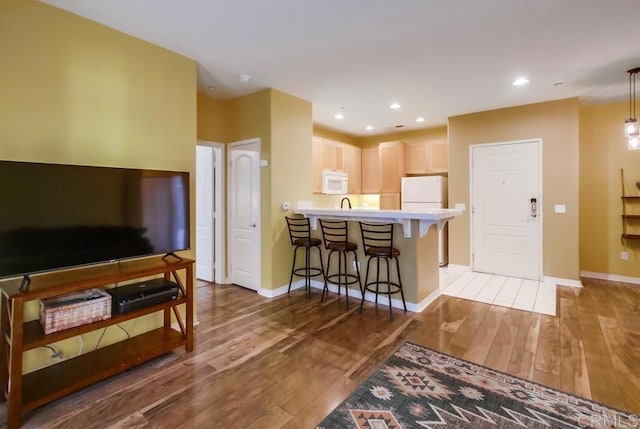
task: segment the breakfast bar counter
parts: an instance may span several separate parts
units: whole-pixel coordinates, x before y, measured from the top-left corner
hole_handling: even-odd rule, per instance
[[[364,278],[366,262],[360,240],[359,221],[374,223],[391,223],[398,224],[394,239],[394,247],[398,248],[401,254],[399,258],[403,287],[408,310],[416,312],[420,311],[439,295],[438,238],[437,232],[443,228],[445,223],[462,214],[463,210],[455,209],[433,209],[422,211],[364,209],[298,208],[295,212],[309,218],[312,229],[318,229],[318,219],[351,220],[349,228],[350,241],[358,243],[359,251],[358,258],[362,264],[361,273]],[[393,307],[402,308],[402,301],[394,298],[392,302]],[[373,300],[373,296],[366,295],[366,300]]]

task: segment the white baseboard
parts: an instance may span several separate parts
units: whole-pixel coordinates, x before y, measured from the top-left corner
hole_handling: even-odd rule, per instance
[[[581,277],[585,277],[603,280],[606,280],[622,282],[634,284],[640,284],[640,278],[636,277],[625,276],[605,273],[600,273],[585,271],[580,272]]]
[[[580,288],[583,287],[582,282],[579,280],[559,278],[547,276],[544,276],[542,281],[546,283],[553,283],[553,284]]]
[[[425,309],[442,294],[439,288],[435,290],[421,301],[421,302],[416,304],[412,303],[407,303],[407,310],[414,312],[421,312]]]
[[[466,272],[471,271],[471,267],[469,266],[464,265],[448,264],[447,266],[443,267],[441,267],[441,269],[450,271],[455,272]]]
[[[419,303],[413,303],[407,302],[407,311],[416,312],[421,312],[437,298],[441,295],[439,289],[433,292]],[[273,290],[261,289],[258,293],[262,296],[269,298],[273,298],[287,293],[288,288],[288,284]],[[392,307],[400,309],[404,309],[402,299],[391,298]],[[291,290],[304,288],[304,278],[292,283]],[[358,289],[349,288],[350,297],[361,299],[362,295]],[[323,290],[324,283],[317,280],[311,280],[311,286],[315,289]],[[368,291],[365,295],[365,300],[369,302],[375,302],[375,294]],[[379,294],[378,300],[381,305],[388,305],[388,297]],[[328,290],[333,293],[338,293],[338,288],[336,284],[328,283]],[[344,289],[342,289],[340,294],[344,294]]]
[[[289,285],[287,284],[275,289],[267,289],[261,288],[258,290],[258,294],[264,297],[269,298],[274,298],[284,294],[288,293]],[[300,279],[295,281],[291,285],[291,290],[295,290],[297,289],[304,288],[304,279]],[[315,281],[312,279],[312,286]],[[322,283],[318,282],[319,283],[322,285]]]

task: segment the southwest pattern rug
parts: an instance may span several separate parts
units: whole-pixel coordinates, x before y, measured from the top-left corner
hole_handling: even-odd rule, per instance
[[[410,343],[405,343],[393,356],[327,417],[318,425],[317,429],[352,428],[356,429],[463,428],[483,429],[488,428],[502,429],[513,428],[609,428],[640,427],[640,416],[623,412],[597,403],[478,365]]]

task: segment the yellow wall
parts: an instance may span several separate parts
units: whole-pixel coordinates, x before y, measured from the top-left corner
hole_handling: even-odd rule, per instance
[[[231,141],[230,132],[231,110],[229,101],[213,99],[206,95],[197,94],[197,136],[198,140],[202,140],[222,143]]]
[[[314,124],[313,127],[313,136],[315,136],[344,143],[354,145],[359,145],[358,141],[358,137],[353,136],[343,133],[324,127]]]
[[[271,90],[267,89],[239,98],[229,101],[230,112],[229,121],[229,142],[243,141],[256,138],[260,139],[260,159],[269,161],[270,157],[271,145]],[[270,262],[271,240],[271,232],[268,227],[270,223],[271,195],[271,179],[270,175],[271,167],[261,168],[260,180],[261,204],[260,210],[261,214],[261,272],[260,283],[263,288],[271,289]]]
[[[263,257],[263,261],[269,260],[272,268],[270,284],[274,289],[288,284],[293,253],[284,216],[293,214],[293,210],[283,211],[280,205],[285,201],[290,202],[293,208],[297,200],[310,199],[312,191],[311,157],[312,149],[312,106],[309,102],[278,91],[273,89],[271,103],[272,125],[270,162],[271,182],[270,224],[263,223],[263,228],[268,228],[269,237],[271,246]]]
[[[640,179],[640,150],[630,151],[623,133],[623,121],[629,114],[627,102],[588,106],[580,108],[580,256],[581,270],[589,272],[604,273],[636,277],[640,277],[640,241],[630,241],[627,247],[619,241],[622,230],[621,215],[622,211],[621,198],[622,190],[620,168],[624,168],[625,178],[625,194],[630,195],[640,195],[634,183]],[[635,206],[634,214],[640,214],[640,203],[631,203],[628,207]],[[619,257],[622,251],[629,252],[629,260],[624,261]],[[635,226],[632,232],[639,233],[639,221],[630,221]]]
[[[484,112],[449,118],[449,149],[450,157],[449,180],[449,204],[464,203],[467,208],[464,214],[451,222],[449,233],[450,264],[470,265],[469,145],[542,138],[542,152],[543,254],[543,276],[579,280],[578,157],[578,99],[562,100]],[[554,214],[554,204],[566,204],[566,214]]]
[[[36,1],[26,0],[3,0],[0,4],[0,54],[2,58],[0,75],[0,159],[12,160],[189,171],[191,175],[191,221],[194,226],[196,111],[196,65],[194,61],[87,20]],[[51,352],[38,349],[25,355],[25,370],[38,366]],[[156,317],[130,322],[129,331],[133,334],[160,320]],[[124,334],[116,326],[108,329],[101,346],[122,338]],[[60,348],[68,347],[67,356],[77,353],[78,342],[72,339]],[[25,309],[32,318],[37,317],[37,302]],[[87,333],[85,351],[96,343],[95,337]],[[192,227],[191,242],[195,247],[195,235]],[[185,256],[192,257],[195,252],[187,252]]]
[[[261,288],[271,290],[288,284],[292,251],[286,228],[285,214],[291,214],[292,210],[286,212],[281,209],[282,202],[289,201],[294,206],[297,200],[311,199],[311,163],[312,111],[309,102],[273,89],[267,89],[240,98],[227,101],[214,100],[202,95],[198,96],[198,138],[227,143],[259,138],[261,147],[261,159],[267,161],[267,166],[261,168]]]

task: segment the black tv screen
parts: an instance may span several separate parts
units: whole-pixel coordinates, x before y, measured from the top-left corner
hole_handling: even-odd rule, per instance
[[[33,273],[135,257],[169,253],[188,249],[190,245],[189,206],[189,172],[180,172],[6,161],[0,161],[0,278],[29,275]]]

